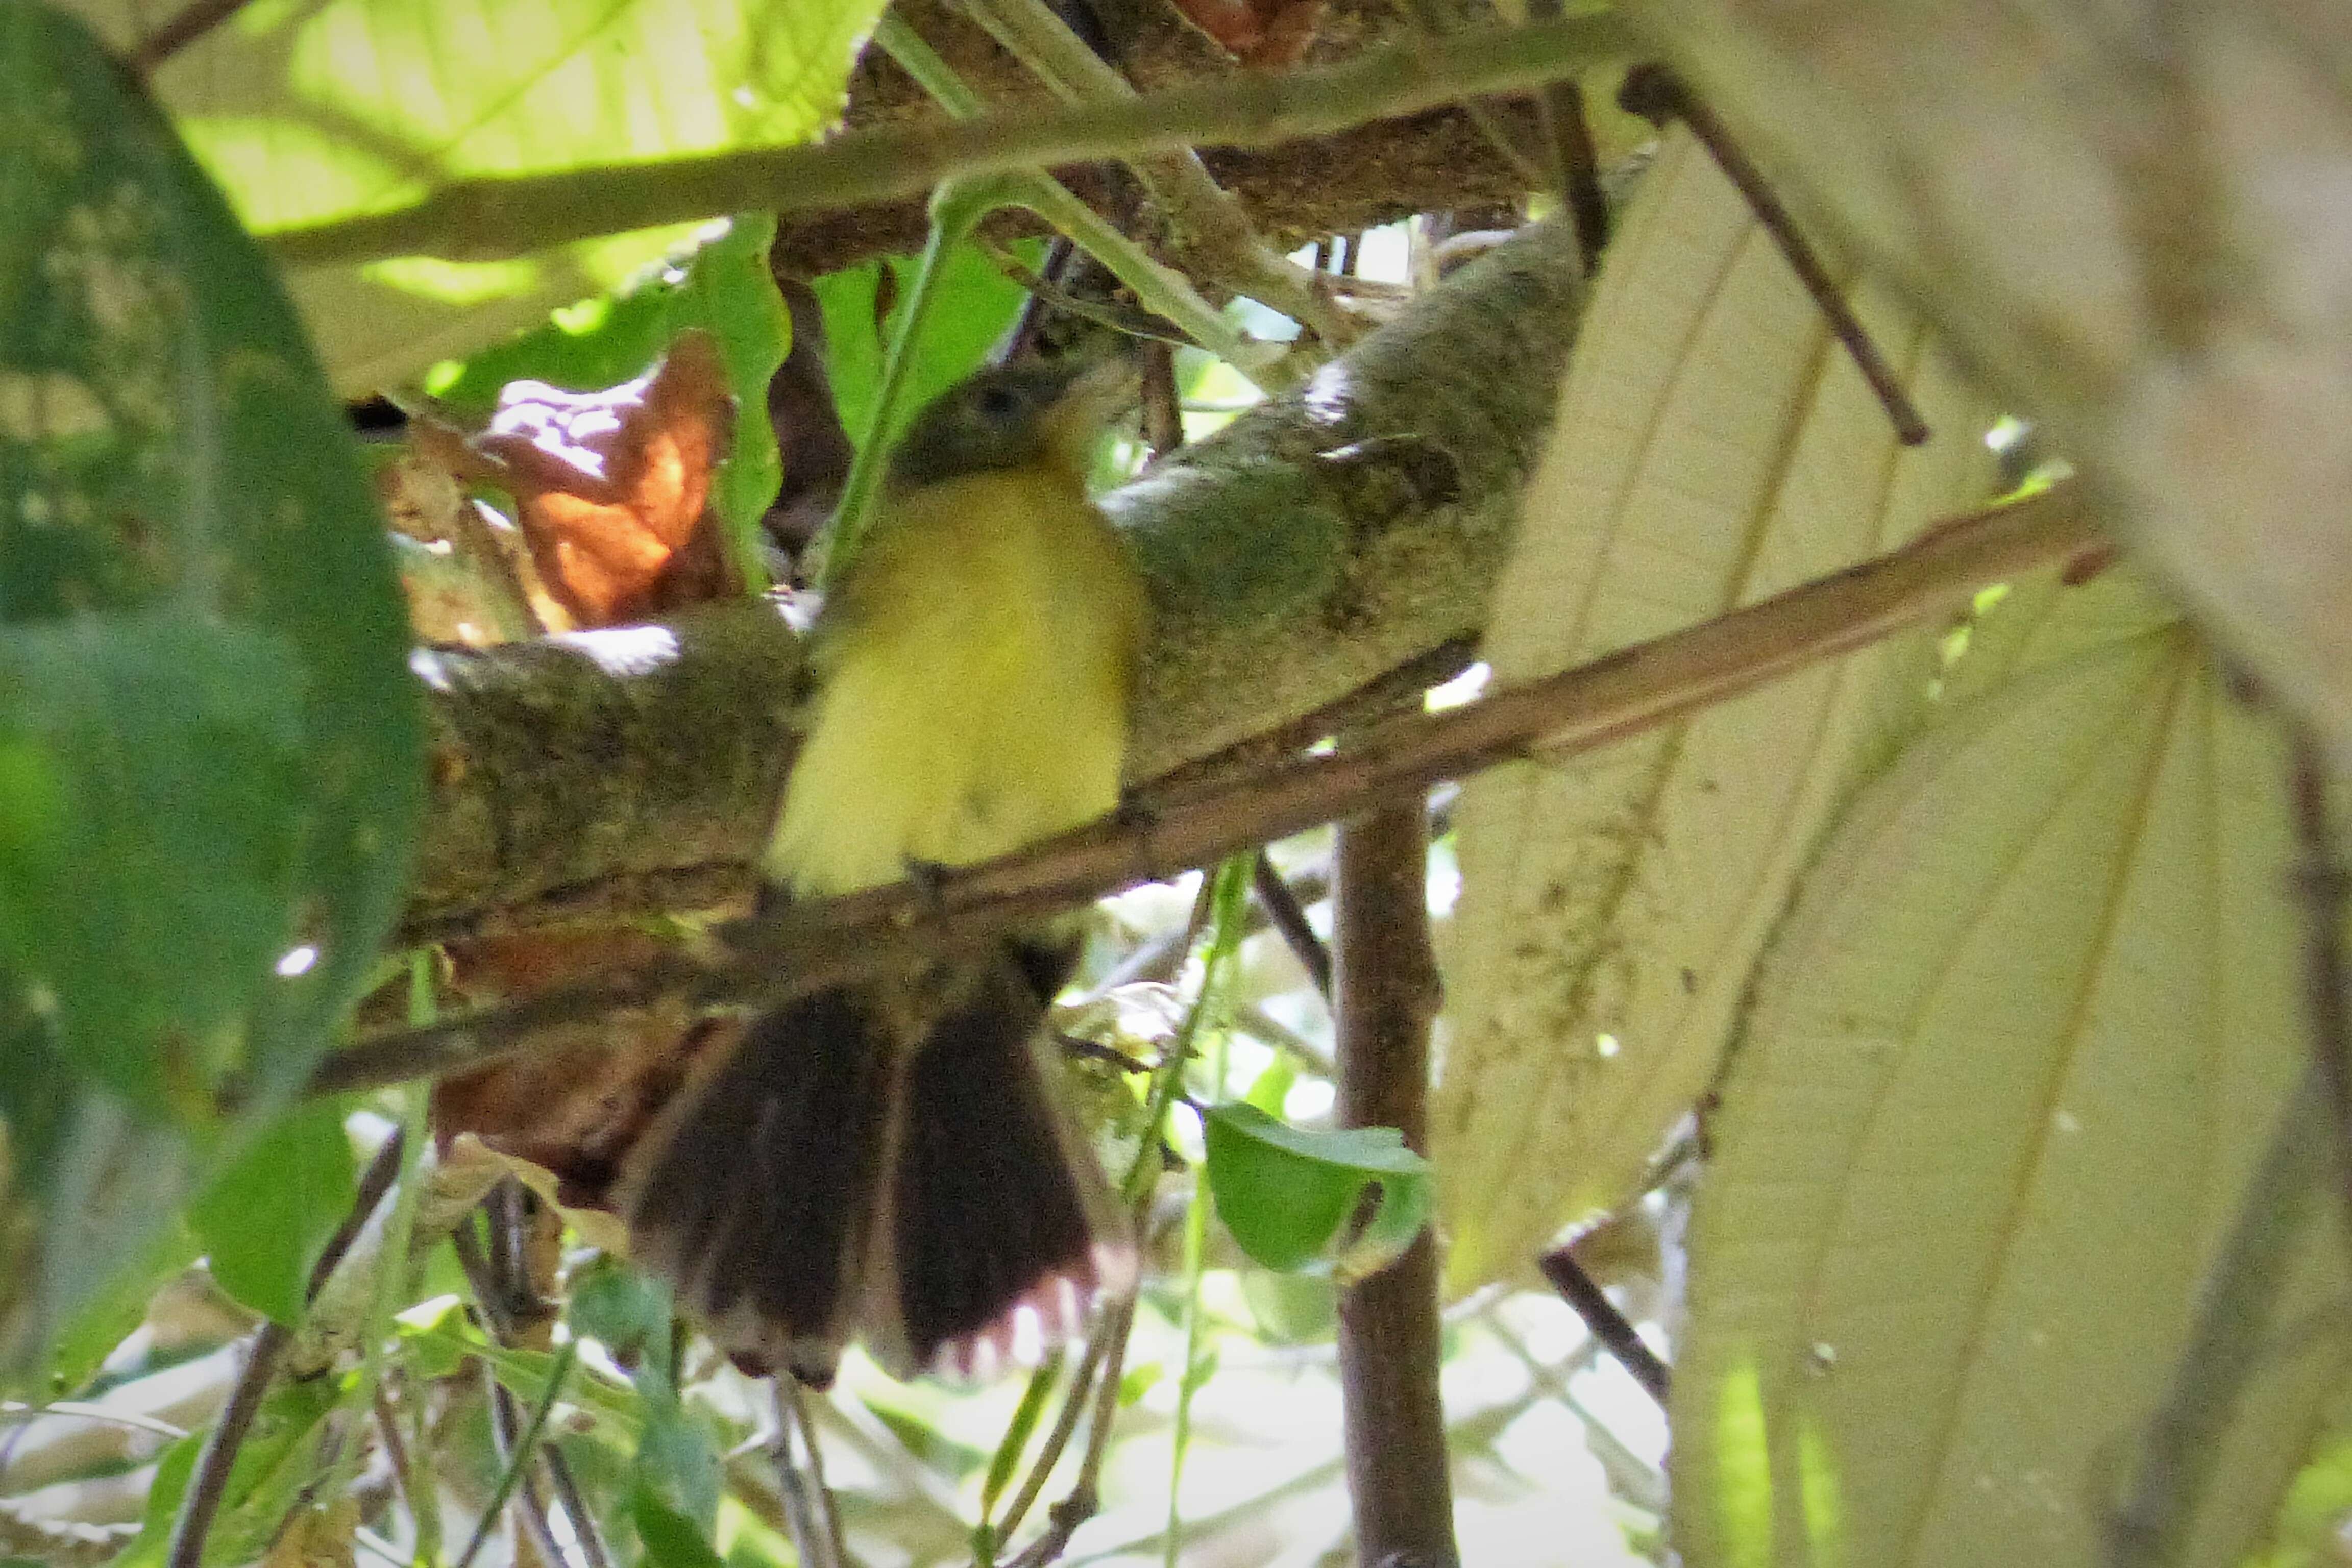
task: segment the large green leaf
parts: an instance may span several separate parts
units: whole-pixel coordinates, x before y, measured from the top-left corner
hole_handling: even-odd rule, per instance
[[[0,1082],[20,1192],[48,1199],[53,1225],[43,1276],[0,1280],[0,1295],[39,1300],[33,1337],[44,1336],[143,1247],[202,1171],[298,1085],[369,969],[398,905],[421,797],[421,720],[390,555],[350,437],[270,268],[155,110],[76,24],[37,4],[0,7],[0,973],[21,1016]]]
[[[1672,1125],[1688,1111],[1719,1063],[1755,959],[1832,812],[1923,707],[1932,668],[1933,634],[1923,631],[1801,672],[1747,696],[1562,765],[1539,760],[1494,769],[1465,785],[1457,815],[1463,894],[1444,956],[1451,1035],[1431,1116],[1451,1290],[1460,1292],[1525,1266],[1563,1224],[1623,1203]],[[1499,683],[1539,676],[1710,617],[1907,541],[1927,523],[1982,500],[1990,484],[1989,408],[1944,362],[1923,326],[1874,290],[1856,290],[1854,306],[1935,432],[1928,445],[1909,448],[1745,204],[1694,141],[1680,132],[1666,140],[1612,247],[1571,360],[1555,432],[1528,496],[1519,541],[1499,583],[1485,650]]]
[[[976,370],[1017,316],[1028,296],[977,247],[967,243],[950,247],[943,258],[937,301],[927,320],[920,353],[908,370],[908,384],[898,409],[898,426],[886,436],[894,440],[929,401]],[[828,378],[844,426],[853,441],[862,445],[869,433],[887,351],[912,273],[902,262],[885,258],[825,275],[812,284],[822,309],[826,338]],[[1042,263],[1044,246],[1024,240],[1012,249],[1033,268]]]
[[[2195,638],[2117,572],[2079,590],[2037,582],[2018,596],[2026,618],[1986,636],[2004,674],[1951,711],[1845,816],[1766,963],[1746,1040],[1727,1076],[1690,1235],[1690,1321],[1673,1390],[1675,1542],[1689,1564],[1845,1563],[1886,1568],[2093,1562],[2147,1415],[2168,1384],[2210,1258],[2304,1059],[2283,756],[2273,725],[2235,700]],[[2259,1538],[2342,1373],[2344,1338],[2322,1312],[2352,1285],[2333,1224],[2309,1226],[2272,1299],[2274,1323],[2193,1515],[2188,1563],[2229,1564]]]
[[[191,1221],[207,1256],[213,1277],[230,1296],[285,1325],[300,1321],[310,1268],[327,1238],[349,1212],[357,1197],[353,1160],[339,1104],[317,1101],[294,1104],[266,1128],[191,1205]]]
[[[849,68],[881,7],[877,0],[321,0],[316,4],[248,6],[162,66],[156,90],[248,224],[260,232],[319,223],[414,201],[453,181],[796,142],[816,136],[839,116]],[[293,288],[337,384],[350,391],[391,383],[541,322],[550,310],[608,289],[687,240],[688,231],[673,228],[615,237],[512,260],[462,262],[471,235],[452,232],[436,255],[307,271]],[[169,11],[139,0],[73,0],[118,47],[131,47]]]

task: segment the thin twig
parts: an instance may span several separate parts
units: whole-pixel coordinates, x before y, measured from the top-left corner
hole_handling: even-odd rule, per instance
[[[614,1558],[599,1526],[591,1511],[568,1458],[561,1447],[551,1443],[543,1446],[540,1458],[547,1470],[551,1485],[569,1523],[586,1568],[614,1568]]]
[[[1706,149],[1781,252],[1886,412],[1904,445],[1920,445],[1929,439],[1929,429],[1823,265],[1759,170],[1739,148],[1717,116],[1665,68],[1647,63],[1628,73],[1618,96],[1625,110],[1661,125],[1679,118]]]
[[[672,952],[633,970],[426,1028],[387,1034],[328,1059],[311,1082],[314,1093],[373,1086],[497,1059],[517,1050],[541,1028],[664,997],[770,1004],[828,985],[905,968],[1096,899],[1400,799],[1422,799],[1432,784],[1531,753],[1563,760],[1704,709],[1963,604],[1979,587],[2071,556],[2100,542],[2076,489],[2065,485],[1937,526],[1906,547],[1678,632],[1438,713],[1408,713],[1364,730],[1357,743],[1332,755],[1277,758],[1129,807],[1099,823],[1016,855],[942,874],[919,889],[902,885],[796,906],[742,932],[736,957],[715,965]]]
[[[1278,932],[1327,1003],[1331,1000],[1333,970],[1330,952],[1313,929],[1300,900],[1277,870],[1263,847],[1255,855],[1253,867],[1253,893],[1271,925]]]
[[[2348,1221],[2352,1219],[2352,998],[2347,998],[2342,931],[2347,896],[2352,896],[2352,879],[2339,860],[2329,801],[2329,773],[2323,752],[2308,735],[2298,735],[2292,745],[2290,794],[2300,860],[2294,879],[2303,903],[2305,987],[2312,1061],[2326,1091],[2335,1123],[2337,1175]]]
[[[396,1487],[416,1526],[418,1561],[430,1562],[438,1557],[437,1544],[427,1547],[425,1521],[436,1512],[436,1503],[425,1498],[426,1489],[437,1485],[436,1479],[421,1475],[414,1465],[414,1455],[401,1430],[397,1413],[393,1407],[383,1386],[380,1383],[371,1402],[372,1415]]]
[[[2261,1355],[2273,1311],[2302,1237],[2313,1196],[2339,1154],[2332,1146],[2329,1095],[2321,1068],[2309,1067],[2275,1121],[2268,1145],[2249,1178],[2228,1234],[2208,1267],[2189,1339],[2181,1352],[2164,1401],[2148,1420],[2135,1476],[2107,1535],[2106,1568],[2161,1568],[2177,1561],[2241,1392]]]
[[[238,1376],[215,1426],[203,1445],[175,1520],[166,1556],[166,1568],[201,1568],[205,1542],[220,1508],[236,1456],[248,1435],[278,1363],[293,1338],[290,1330],[272,1321],[257,1331]]]
[[[1182,414],[1176,378],[1172,348],[1164,342],[1149,342],[1143,349],[1140,392],[1142,415],[1141,428],[1144,442],[1153,459],[1162,458],[1183,445]]]
[[[1268,247],[1235,198],[1218,186],[1195,151],[1189,147],[1149,153],[1129,161],[1129,166],[1171,226],[1181,258],[1194,273],[1248,294],[1303,323],[1335,348],[1347,342],[1354,325],[1308,272]],[[1124,103],[1139,97],[1126,78],[1092,50],[1043,0],[967,0],[966,12],[1058,96],[1070,102]]]
[[[1258,344],[1228,322],[1183,274],[1161,264],[1050,174],[1039,170],[1010,171],[987,183],[983,192],[995,202],[1029,210],[1086,252],[1134,293],[1141,308],[1169,321],[1179,332],[1262,383],[1274,345]],[[895,13],[887,13],[877,22],[873,40],[952,118],[970,122],[982,114],[982,100],[948,62]]]
[[[132,73],[144,79],[173,56],[236,14],[248,0],[191,0],[177,14],[141,41],[129,57],[128,66]]]
[[[508,259],[578,238],[749,210],[803,210],[919,196],[945,179],[1198,146],[1255,146],[1330,133],[1370,121],[1434,108],[1469,94],[1516,91],[1632,56],[1634,42],[1622,20],[1601,14],[1517,28],[1484,29],[1370,50],[1340,66],[1274,74],[1242,73],[1135,100],[1000,111],[958,124],[922,123],[850,132],[825,142],[518,177],[454,181],[408,206],[277,233],[264,241],[281,265],[309,268],[425,253],[454,259]]]
[[[236,1454],[247,1436],[278,1363],[292,1342],[292,1331],[274,1321],[258,1329],[219,1417],[201,1447],[174,1521],[166,1553],[166,1568],[201,1568],[205,1542],[221,1506]],[[357,1184],[353,1205],[329,1238],[309,1274],[304,1300],[314,1300],[324,1282],[347,1253],[400,1171],[404,1140],[397,1131],[381,1145]]]
[[[1575,1258],[1568,1247],[1560,1247],[1542,1254],[1537,1261],[1544,1276],[1583,1321],[1588,1331],[1663,1409],[1669,1399],[1671,1371],[1664,1362],[1642,1340],[1633,1326]]]
[[[788,1372],[779,1372],[771,1380],[778,1432],[774,1454],[781,1490],[794,1528],[796,1554],[805,1568],[845,1568],[849,1562],[840,1518],[824,1475],[815,1428],[807,1411],[799,1381]],[[796,1438],[808,1461],[805,1481],[792,1452]]]
[[[544,1390],[520,1431],[513,1436],[497,1488],[454,1568],[469,1568],[510,1499],[530,1490],[528,1477],[548,1419],[578,1354],[578,1341],[567,1341],[556,1352]],[[550,1550],[550,1568],[562,1563],[561,1552],[552,1550],[551,1531],[543,1549]],[[543,1507],[535,1513],[538,1525],[545,1527]],[[504,1393],[491,1373],[494,1391]]]
[[[1108,1343],[1106,1337],[1113,1314],[1107,1311],[1099,1317],[1087,1341],[1054,1425],[1010,1503],[992,1526],[995,1540],[1000,1543],[1009,1539],[1025,1519],[1075,1433],[1079,1421],[1089,1405],[1095,1378],[1104,1363]]]
[[[973,241],[1001,273],[1035,300],[1125,336],[1160,346],[1192,346],[1192,340],[1171,322],[1150,313],[1110,301],[1085,299],[1028,267],[1011,249],[982,236]],[[1055,236],[1056,242],[1066,246],[1066,237]]]
[[[1080,1469],[1068,1492],[1048,1510],[1048,1527],[1013,1559],[1008,1568],[1045,1568],[1063,1555],[1076,1531],[1100,1510],[1100,1475],[1115,1425],[1123,1377],[1124,1359],[1132,1329],[1137,1299],[1132,1289],[1121,1295],[1105,1314],[1103,1335],[1107,1345],[1100,1379],[1096,1387],[1087,1445],[1081,1460]]]
[[[541,1460],[559,1458],[551,1447],[542,1456],[521,1447],[522,1422],[518,1402],[486,1358],[481,1368],[488,1405],[493,1444],[516,1483],[502,1488],[499,1498],[476,1524],[476,1539],[489,1529],[505,1500],[510,1496],[525,1531],[549,1568],[561,1568],[567,1559],[554,1537],[543,1498],[532,1473]],[[485,1251],[469,1220],[453,1232],[452,1242],[490,1338],[499,1344],[512,1344],[521,1315],[514,1273],[514,1243],[510,1227],[501,1227],[494,1204],[509,1183],[502,1183],[480,1206],[490,1231],[491,1247]],[[600,1538],[591,1547],[586,1542],[598,1529],[583,1509],[570,1514],[585,1557],[610,1556]]]
[[[1366,1563],[1409,1563],[1419,1568],[1450,1568],[1458,1562],[1440,1378],[1443,1355],[1435,1243],[1427,1229],[1391,1264],[1340,1290],[1337,1339],[1349,1489],[1359,1558]],[[1342,1127],[1395,1127],[1410,1148],[1425,1151],[1431,1029],[1440,1000],[1427,904],[1428,813],[1417,799],[1349,821],[1339,829],[1334,865],[1336,1113]]]

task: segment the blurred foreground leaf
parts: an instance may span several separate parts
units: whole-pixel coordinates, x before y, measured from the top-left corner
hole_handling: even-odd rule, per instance
[[[0,1365],[24,1363],[147,1245],[210,1168],[298,1085],[369,968],[397,907],[421,799],[419,710],[389,554],[348,434],[270,269],[152,107],[79,26],[37,3],[0,8],[0,203],[10,215],[0,249],[0,973],[16,1043],[0,1064],[0,1114],[10,1121],[15,1187],[48,1211],[39,1266],[0,1281]]]

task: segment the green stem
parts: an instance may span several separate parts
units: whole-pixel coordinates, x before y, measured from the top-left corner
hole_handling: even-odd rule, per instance
[[[1549,81],[1638,57],[1640,46],[1622,16],[1604,13],[1380,47],[1337,66],[1278,73],[1237,73],[1131,100],[992,112],[968,125],[916,124],[851,132],[819,144],[757,149],[526,176],[454,181],[407,206],[279,231],[263,240],[281,266],[325,267],[425,253],[457,260],[502,259],[596,236],[751,210],[835,208],[914,196],[949,178],[1194,146],[1260,146],[1325,134],[1476,96],[1530,90]]]
[[[577,1341],[567,1341],[557,1352],[543,1392],[523,1429],[518,1434],[498,1485],[454,1568],[469,1568],[499,1517],[503,1513],[537,1454],[543,1430],[578,1355]]]
[[[913,287],[898,311],[867,430],[856,452],[828,533],[820,586],[832,583],[853,554],[879,490],[889,438],[894,430],[919,334],[937,299],[948,253],[968,237],[982,216],[1002,202],[997,180],[943,184],[935,194],[930,205],[930,229]]]
[[[996,186],[1006,205],[1023,206],[1070,238],[1134,292],[1140,306],[1173,323],[1199,346],[1224,360],[1255,383],[1283,354],[1282,345],[1257,342],[1235,327],[1180,273],[1160,264],[1049,174],[1034,170],[1008,172]],[[982,102],[961,75],[895,14],[885,14],[873,38],[950,117],[967,121],[982,113]]]

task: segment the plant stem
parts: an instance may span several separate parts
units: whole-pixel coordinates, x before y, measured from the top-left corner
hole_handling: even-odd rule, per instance
[[[994,113],[967,123],[914,125],[851,132],[825,142],[510,178],[454,181],[409,206],[279,232],[264,239],[280,264],[296,268],[342,265],[419,253],[462,260],[506,259],[594,236],[741,212],[835,207],[919,195],[947,179],[1193,146],[1254,146],[1329,133],[1378,119],[1416,112],[1475,94],[1515,91],[1633,57],[1637,47],[1622,21],[1603,14],[1517,28],[1494,28],[1372,49],[1339,66],[1274,75],[1237,75],[1129,100]]]

